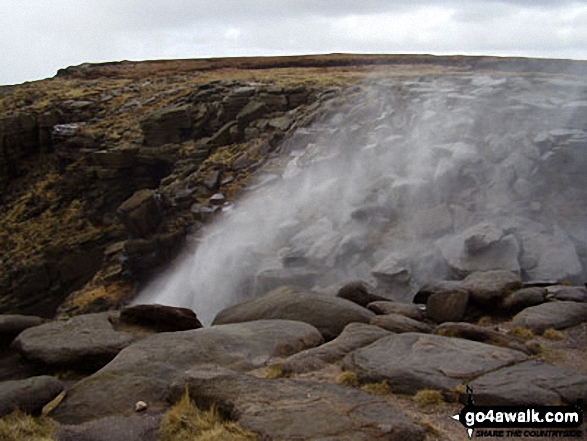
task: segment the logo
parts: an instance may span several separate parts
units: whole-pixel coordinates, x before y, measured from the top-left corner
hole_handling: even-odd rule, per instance
[[[458,414],[451,416],[454,420],[458,421],[465,427],[470,440],[475,432],[476,437],[542,437],[549,438],[562,437],[569,438],[582,436],[581,430],[577,429],[583,422],[583,410],[578,406],[476,406],[473,397],[473,389],[467,385],[467,403]]]

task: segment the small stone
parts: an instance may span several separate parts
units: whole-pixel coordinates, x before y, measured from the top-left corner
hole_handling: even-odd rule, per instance
[[[147,410],[148,406],[144,401],[138,401],[135,405],[135,412],[142,412],[146,410]]]
[[[224,195],[221,193],[215,193],[210,199],[210,203],[214,205],[222,205],[225,201],[226,200]]]

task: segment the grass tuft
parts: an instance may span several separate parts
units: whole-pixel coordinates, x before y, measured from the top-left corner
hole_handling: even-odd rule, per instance
[[[383,396],[388,395],[392,393],[391,389],[387,381],[383,379],[383,381],[376,383],[370,383],[364,384],[361,388],[362,391],[375,395]]]
[[[5,441],[54,441],[53,434],[55,427],[55,423],[50,419],[46,417],[40,417],[36,418],[17,410],[10,414],[0,418],[0,440]]]
[[[277,363],[269,366],[266,368],[264,377],[267,379],[275,379],[282,378],[286,375],[285,374],[283,370],[283,366],[281,363]]]
[[[336,378],[336,382],[337,384],[349,387],[359,387],[359,380],[358,376],[355,372],[349,371],[344,371]]]
[[[564,338],[564,334],[560,331],[557,330],[553,328],[549,328],[544,331],[542,335],[545,339],[552,340],[563,340]]]
[[[532,338],[535,336],[533,332],[529,329],[521,326],[517,326],[509,331],[508,334],[511,336],[519,338],[524,340],[528,340]]]
[[[493,324],[493,318],[490,316],[486,316],[483,316],[478,320],[477,325],[482,326],[489,326]]]
[[[454,338],[456,338],[460,337],[460,335],[458,331],[454,329],[440,329],[437,333],[437,335]]]
[[[237,423],[225,420],[220,414],[217,408],[213,405],[208,411],[203,411],[197,408],[190,398],[187,389],[179,401],[169,410],[166,412],[159,430],[159,441],[254,441],[258,439],[253,433],[245,430]]]
[[[416,393],[413,398],[413,401],[421,407],[428,407],[440,405],[444,402],[443,396],[440,391],[434,390],[424,389],[426,390],[421,390]]]

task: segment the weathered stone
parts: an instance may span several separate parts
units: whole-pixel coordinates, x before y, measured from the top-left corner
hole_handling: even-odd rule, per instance
[[[519,273],[520,267],[518,257],[520,251],[518,242],[513,235],[505,235],[494,241],[497,236],[483,234],[476,230],[468,230],[460,234],[443,237],[435,242],[451,270],[458,276],[465,276],[476,271],[504,270]]]
[[[218,147],[230,144],[236,141],[233,130],[235,128],[237,128],[237,123],[234,121],[228,123],[223,126],[210,138],[209,142],[210,146]]]
[[[388,299],[373,293],[373,288],[364,282],[360,281],[353,281],[355,282],[350,282],[341,287],[337,294],[338,297],[351,301],[365,308],[370,303],[378,301],[384,301]]]
[[[510,313],[516,313],[527,307],[538,305],[545,302],[547,291],[545,288],[533,287],[523,288],[517,291],[513,292],[502,300],[501,307],[504,310]]]
[[[372,343],[380,338],[391,335],[389,332],[377,326],[369,325],[361,323],[351,323],[346,326],[341,334],[333,340],[315,348],[308,349],[293,355],[286,359],[282,364],[282,368],[285,373],[302,373],[322,369],[328,364],[341,360],[346,354],[354,350]]]
[[[461,283],[461,287],[469,292],[472,300],[481,304],[488,305],[505,298],[514,291],[519,290],[522,286],[522,282],[518,274],[507,271],[486,271],[482,272],[475,272],[466,277]]]
[[[163,216],[160,202],[154,190],[144,189],[136,192],[131,197],[118,207],[117,213],[121,220],[125,225],[130,235],[134,237],[146,237],[153,233],[162,220]]]
[[[267,107],[265,103],[254,100],[248,103],[244,108],[240,110],[236,117],[237,123],[242,127],[247,125],[251,122],[258,119],[267,112]]]
[[[524,309],[514,318],[513,323],[516,325],[526,327],[537,333],[541,333],[545,330],[551,328],[558,329],[562,329],[574,326],[582,323],[587,320],[587,304],[568,301],[553,301]]]
[[[552,366],[539,361],[527,361],[516,365],[500,369],[494,372],[483,375],[470,383],[474,391],[475,405],[549,405],[562,403],[575,404],[580,400],[584,402],[587,401],[587,375],[575,372],[571,369]]]
[[[133,339],[130,334],[114,330],[109,320],[113,313],[100,313],[77,316],[66,321],[59,321],[48,323],[23,331],[15,340],[13,344],[18,351],[27,359],[54,366],[85,370],[90,369],[97,369],[105,365],[115,357],[120,351],[131,343]]]
[[[561,301],[572,301],[584,303],[587,303],[587,288],[583,287],[573,286],[553,286],[547,288],[547,292],[546,299],[553,299]]]
[[[115,441],[158,441],[159,429],[162,419],[161,413],[154,412],[140,415],[117,415],[103,418],[76,425],[59,425],[55,431],[54,436],[58,441],[98,441],[102,440]]]
[[[392,390],[397,393],[406,393],[413,394],[422,389],[430,389],[446,391],[480,375],[517,362],[525,361],[528,357],[521,352],[467,340],[417,333],[403,333],[380,339],[370,345],[352,352],[343,359],[343,368],[357,373],[362,380],[377,382],[387,380]]]
[[[191,106],[182,106],[180,107],[169,107],[158,110],[149,115],[141,121],[141,128],[143,131],[144,144],[148,146],[158,146],[169,143],[179,143],[186,140],[191,136],[192,121],[191,110]]]
[[[188,369],[193,368],[197,370],[213,365],[239,371],[246,371],[262,366],[272,357],[286,357],[292,354],[320,344],[323,340],[316,328],[305,323],[283,320],[262,320],[253,322],[218,326],[178,332],[157,334],[127,347],[110,363],[98,372],[74,385],[62,403],[50,415],[62,423],[76,424],[99,418],[133,411],[135,403],[140,400],[149,403],[150,408],[165,406],[165,394],[170,383]]]
[[[223,374],[212,375],[196,371],[188,372],[182,380],[174,383],[169,398],[172,402],[178,399],[186,387],[191,395],[203,403],[213,402],[246,429],[256,433],[260,439],[272,439],[295,440],[301,439],[355,441],[366,441],[376,439],[384,439],[392,441],[408,440],[423,440],[425,435],[424,429],[390,404],[383,397],[377,397],[355,389],[323,383],[296,381],[286,379],[268,380],[243,375]]]
[[[416,304],[426,304],[430,296],[436,293],[445,292],[451,292],[460,290],[466,293],[461,287],[460,281],[450,281],[438,280],[422,285],[413,299],[412,302]]]
[[[26,329],[43,324],[46,321],[40,317],[23,315],[0,315],[0,348],[9,346],[16,336]]]
[[[181,331],[201,328],[202,326],[195,313],[191,309],[154,304],[148,305],[138,305],[126,307],[120,313],[120,321],[125,323],[137,325],[153,329],[160,332],[166,332]]]
[[[451,337],[456,337],[490,344],[498,346],[505,347],[523,352],[530,355],[530,350],[518,339],[509,335],[484,327],[468,323],[463,323],[447,322],[442,324],[435,329],[435,334]]]
[[[50,376],[40,376],[22,380],[0,382],[0,417],[9,414],[18,408],[22,411],[29,414],[38,415],[44,406],[55,398],[63,391],[64,387],[63,383]]]
[[[415,332],[426,333],[432,332],[432,327],[417,320],[412,319],[402,315],[391,313],[393,314],[377,315],[371,319],[370,324],[374,325],[395,333]]]
[[[212,191],[214,191],[218,189],[220,185],[220,181],[222,176],[222,170],[217,169],[211,171],[204,177],[202,181],[205,187]]]
[[[465,316],[469,300],[469,293],[461,289],[450,291],[442,291],[432,294],[428,299],[426,305],[426,315],[437,323],[461,321]]]
[[[222,324],[244,322],[265,319],[279,319],[296,320],[313,325],[320,331],[326,340],[331,340],[340,334],[346,325],[353,322],[366,323],[375,315],[370,311],[344,299],[324,296],[292,287],[281,287],[250,301],[233,306],[222,311],[215,318],[213,324]]]
[[[390,314],[399,314],[415,320],[423,320],[426,316],[424,309],[419,306],[396,302],[384,301],[376,301],[368,304],[367,308],[375,313],[379,315]]]

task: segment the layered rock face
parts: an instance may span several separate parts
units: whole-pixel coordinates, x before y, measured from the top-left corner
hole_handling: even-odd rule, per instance
[[[196,250],[170,277],[169,285],[159,284],[142,299],[169,302],[198,309],[207,321],[223,306],[270,291],[283,284],[327,292],[345,280],[361,279],[372,284],[380,296],[409,302],[423,284],[435,279],[462,279],[475,272],[504,271],[520,276],[522,280],[583,283],[587,261],[586,192],[587,136],[585,96],[587,84],[583,79],[464,74],[376,81],[347,91],[343,99],[334,100],[325,115],[310,126],[298,130],[278,148],[290,159],[279,171],[261,176],[252,194],[206,233]],[[452,297],[456,308],[465,305],[469,299]],[[490,303],[492,298],[474,300]]]

